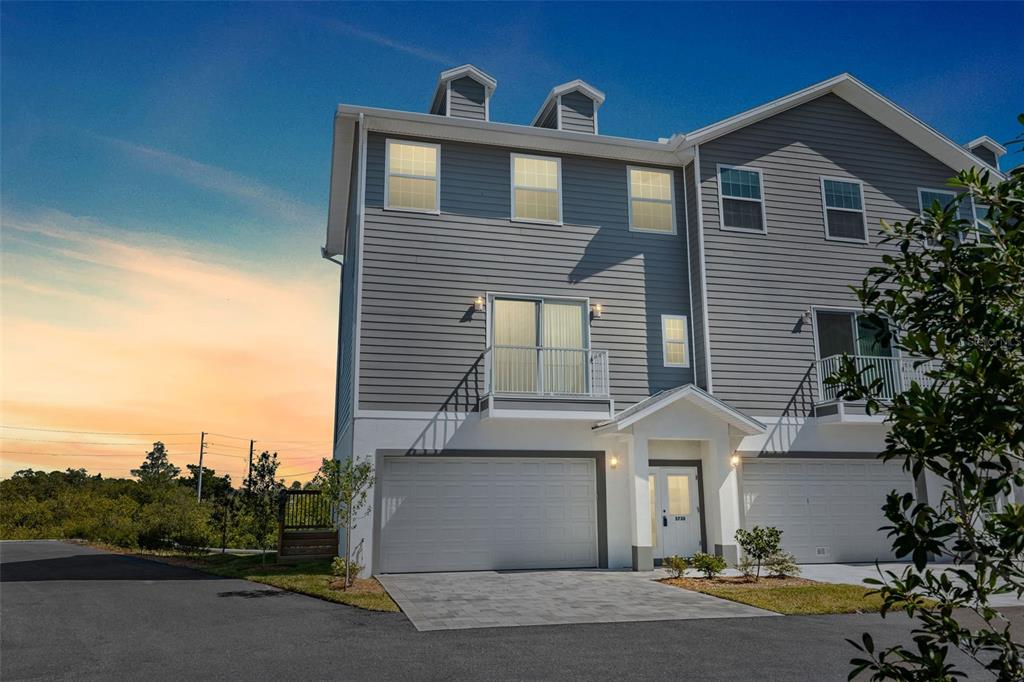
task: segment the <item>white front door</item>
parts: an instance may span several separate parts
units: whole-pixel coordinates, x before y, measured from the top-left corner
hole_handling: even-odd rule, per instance
[[[696,467],[652,467],[649,477],[652,523],[652,540],[654,544],[654,557],[663,558],[676,555],[689,557],[701,550],[701,512]]]

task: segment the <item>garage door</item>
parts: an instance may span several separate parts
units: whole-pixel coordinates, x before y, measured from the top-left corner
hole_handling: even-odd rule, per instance
[[[876,529],[888,523],[881,510],[888,492],[894,489],[905,492],[914,490],[912,480],[898,465],[870,460],[744,460],[742,480],[746,527],[773,526],[783,530],[782,543],[785,550],[794,554],[799,562],[818,563],[870,561],[892,559],[891,540]]]
[[[380,531],[380,563],[382,572],[405,572],[585,567],[597,567],[597,532],[596,471],[594,459],[448,457],[450,458],[394,457],[384,459],[381,466]]]

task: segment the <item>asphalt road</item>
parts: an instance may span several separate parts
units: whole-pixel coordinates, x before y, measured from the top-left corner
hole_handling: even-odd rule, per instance
[[[852,648],[843,640],[869,630],[880,645],[909,638],[910,622],[897,615],[883,620],[875,615],[748,618],[417,632],[402,614],[371,613],[239,580],[218,578],[187,569],[58,542],[0,542],[0,678],[6,681],[28,679],[405,679],[613,679],[846,680]]]

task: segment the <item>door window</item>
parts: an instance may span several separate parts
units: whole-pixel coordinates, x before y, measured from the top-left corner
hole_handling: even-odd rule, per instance
[[[669,474],[667,478],[668,510],[669,514],[676,516],[682,516],[689,515],[691,510],[690,489],[690,477],[687,475]]]

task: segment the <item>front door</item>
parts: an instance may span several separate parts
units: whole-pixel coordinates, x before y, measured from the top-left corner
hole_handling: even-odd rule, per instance
[[[653,553],[657,559],[675,555],[688,557],[701,551],[701,513],[698,482],[698,471],[696,467],[652,467],[649,476],[649,487],[651,504]]]

